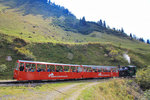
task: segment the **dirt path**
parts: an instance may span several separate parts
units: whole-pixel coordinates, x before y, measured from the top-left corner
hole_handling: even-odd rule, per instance
[[[64,100],[76,100],[80,94],[81,94],[83,90],[90,87],[100,83],[101,82],[94,82],[89,84],[88,84],[83,87],[80,89],[79,89],[73,93],[72,93],[70,97]]]
[[[60,96],[58,95],[69,95],[64,93],[71,89],[77,86],[78,85],[83,84],[81,83],[75,83],[77,84],[68,85],[70,86],[63,87],[54,91],[47,93],[47,95],[45,99],[43,100],[54,100],[58,97]]]

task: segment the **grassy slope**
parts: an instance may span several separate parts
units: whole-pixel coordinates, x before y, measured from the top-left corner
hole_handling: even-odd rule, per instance
[[[87,84],[92,84],[95,82],[90,82],[80,81],[74,82],[58,83],[54,83],[42,85],[32,86],[32,88],[30,84],[27,85],[29,86],[18,86],[8,87],[10,86],[4,87],[0,87],[0,93],[1,91],[0,98],[5,99],[18,100],[22,99],[22,100],[45,99],[49,94],[50,96],[53,94],[57,100],[65,100],[79,93],[78,99],[76,100],[106,100],[104,99],[111,100],[142,100],[140,99],[148,100],[142,96],[144,95],[139,86],[133,82],[130,82],[126,80],[120,79],[111,79],[113,80],[108,80],[105,82],[101,82],[97,81],[98,84],[94,86],[91,86]],[[75,85],[75,87],[71,87],[66,90],[68,91],[65,91],[65,87],[69,86],[70,85]],[[58,90],[62,90],[61,88],[63,88],[63,91],[62,93],[58,92]]]
[[[143,93],[140,88],[136,83],[128,81],[128,80],[119,79],[115,79],[115,80],[108,81],[107,83],[102,83],[92,87],[86,89],[82,91],[82,95],[81,93],[77,100],[106,100],[104,99],[111,100],[135,100],[135,99],[139,100],[143,99],[147,100],[148,99],[144,98]]]
[[[120,54],[117,55],[122,57],[122,53],[128,51],[128,53],[132,59],[132,64],[139,65],[139,66],[150,65],[150,63],[148,60],[150,57],[149,49],[150,51],[150,46],[146,44],[138,42],[139,41],[130,40],[126,38],[114,36],[115,35],[105,33],[97,32],[95,31],[88,35],[83,35],[78,33],[74,33],[70,31],[64,31],[61,27],[57,26],[55,26],[52,22],[53,17],[43,18],[42,15],[34,15],[30,14],[23,17],[23,13],[16,11],[19,9],[7,9],[5,8],[10,8],[1,4],[0,5],[0,44],[3,45],[0,49],[0,64],[6,63],[5,64],[10,68],[11,68],[9,71],[8,69],[8,74],[3,74],[4,76],[8,75],[8,77],[11,76],[9,73],[10,71],[12,74],[12,69],[14,67],[14,64],[17,59],[25,59],[24,55],[20,54],[16,51],[15,47],[22,48],[20,47],[25,48],[24,54],[28,51],[30,52],[31,56],[34,56],[36,60],[42,61],[55,62],[68,63],[81,64],[114,65],[122,64],[124,65],[129,64],[121,59],[116,62],[112,61],[112,58],[108,56],[104,56],[105,54],[109,54],[109,53],[112,49],[123,52]],[[27,44],[28,45],[24,46],[19,42],[15,43],[14,40],[15,38],[19,38],[24,40]],[[12,56],[13,60],[14,61],[8,62],[6,62],[6,56]],[[93,44],[88,44],[89,42],[93,42]],[[74,57],[67,57],[70,55]]]

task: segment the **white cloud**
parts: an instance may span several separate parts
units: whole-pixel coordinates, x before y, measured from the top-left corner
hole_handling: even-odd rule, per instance
[[[150,7],[150,0],[51,0],[51,1],[63,6],[67,8],[74,14],[78,17],[76,18],[80,18],[84,16],[85,16],[86,20],[91,21],[97,21],[100,19],[105,20],[107,24],[111,27],[119,28],[123,27],[126,33],[131,33],[135,34],[139,37],[143,37],[147,39],[150,39],[150,12],[149,14]]]

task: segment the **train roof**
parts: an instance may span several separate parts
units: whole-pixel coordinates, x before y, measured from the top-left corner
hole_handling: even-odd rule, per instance
[[[32,61],[22,60],[18,60],[18,62],[22,62],[36,64],[34,63],[41,64],[54,65],[61,65],[66,66],[64,65],[69,66],[82,66],[80,65],[70,64],[56,63],[43,62],[37,61]],[[105,66],[91,65],[81,65],[84,67],[91,67],[96,69],[97,68],[117,68],[117,66]]]

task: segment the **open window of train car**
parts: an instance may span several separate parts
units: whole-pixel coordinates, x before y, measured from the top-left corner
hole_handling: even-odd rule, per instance
[[[103,72],[103,68],[98,68],[98,72]]]
[[[92,68],[91,67],[87,67],[87,72],[92,72]]]
[[[63,72],[63,66],[61,65],[57,65],[56,68],[56,72]]]
[[[104,67],[103,72],[111,72],[111,69],[109,68],[105,68]]]
[[[47,65],[47,72],[55,72],[55,66],[53,65]]]
[[[98,68],[96,67],[92,67],[93,71],[94,72],[98,72]]]
[[[90,67],[84,67],[83,66],[84,72],[93,72],[93,69]]]
[[[115,68],[110,69],[113,71],[111,72],[117,72],[117,69]]]
[[[64,68],[64,72],[70,72],[70,67],[68,66],[63,66]]]
[[[77,68],[77,72],[82,72],[83,68],[80,66],[78,67]]]
[[[76,72],[77,71],[76,66],[70,66],[71,68],[70,67],[70,72]]]
[[[83,67],[83,71],[85,72],[89,71],[87,69],[87,67]]]
[[[18,63],[16,70],[17,68],[17,71],[19,67],[19,71],[24,71],[25,69],[25,64],[23,63]]]
[[[44,64],[37,64],[37,72],[46,72],[46,65]]]
[[[86,72],[92,72],[92,68],[90,67],[83,67],[85,73]]]
[[[25,63],[25,72],[36,72],[36,64],[29,63]]]

